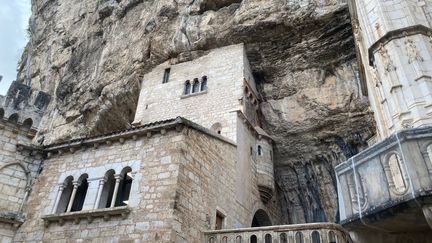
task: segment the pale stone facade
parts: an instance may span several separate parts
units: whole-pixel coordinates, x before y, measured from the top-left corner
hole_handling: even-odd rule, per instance
[[[371,106],[374,111],[377,124],[379,140],[386,138],[391,134],[401,129],[411,127],[418,127],[432,124],[432,72],[431,68],[432,64],[431,23],[431,1],[412,1],[398,0],[382,1],[376,0],[356,1],[350,1],[355,36],[360,55],[360,59],[363,64]]]
[[[392,0],[387,1],[371,0],[361,1],[349,0],[354,26],[354,32],[361,65],[366,81],[371,107],[374,112],[378,130],[378,142],[335,168],[338,181],[339,210],[342,224],[349,229],[354,242],[429,242],[432,236],[431,191],[432,182],[431,178],[432,108],[432,72],[431,11],[432,1],[414,1]]]
[[[189,122],[178,119],[171,122],[163,123],[158,127],[151,126],[137,129],[126,134],[85,140],[78,143],[56,145],[45,149],[51,156],[44,161],[45,166],[28,202],[28,218],[20,228],[14,240],[27,242],[51,240],[60,241],[66,238],[87,241],[105,241],[180,242],[202,242],[202,231],[215,228],[216,212],[224,214],[224,228],[250,227],[255,210],[262,209],[269,213],[272,223],[279,223],[279,209],[273,200],[265,205],[261,200],[257,184],[257,171],[254,165],[249,172],[251,182],[244,181],[251,186],[247,191],[247,203],[243,204],[236,199],[235,188],[236,145],[216,134],[211,134],[203,128],[189,127]],[[127,166],[131,167],[133,180],[128,205],[128,210],[125,215],[113,215],[108,219],[97,215],[97,211],[107,211],[96,206],[99,183],[106,171],[113,169],[117,172]],[[76,178],[83,174],[88,174],[89,187],[86,194],[84,206],[81,212],[55,213],[55,203],[60,185],[69,174]]]
[[[27,171],[28,166],[22,168],[25,173],[19,173],[20,164],[13,164],[1,173],[16,177],[6,182],[8,176],[2,175],[2,182],[15,184],[3,186],[0,200],[7,199],[6,206],[13,210],[20,211],[19,203],[26,205],[19,222],[13,228],[3,227],[4,242],[87,241],[100,242],[202,242],[205,238],[203,232],[214,229],[265,226],[282,223],[281,215],[274,183],[272,139],[259,126],[257,111],[259,99],[246,56],[243,45],[235,45],[214,50],[196,60],[175,65],[162,64],[144,77],[139,103],[133,128],[97,137],[79,139],[42,147],[32,145],[29,138],[23,143],[4,126],[2,137],[6,142],[1,153],[14,155],[15,159],[32,165],[33,178],[37,176],[31,194],[19,197],[24,192],[22,187],[30,188],[29,182],[20,179]],[[189,79],[190,84],[188,93],[184,82]],[[13,195],[12,190],[19,192]],[[43,162],[43,170],[39,167]]]

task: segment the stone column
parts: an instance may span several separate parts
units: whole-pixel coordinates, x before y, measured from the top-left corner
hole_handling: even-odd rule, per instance
[[[116,181],[115,180],[115,185],[113,194],[110,206],[110,208],[113,208],[115,205],[115,203],[118,192],[119,185],[121,180],[122,176],[121,174],[117,174],[115,175],[114,176],[114,177]]]
[[[104,185],[106,181],[106,178],[104,178],[99,181],[99,185],[96,198],[93,209],[97,209],[100,202],[101,197]]]
[[[59,187],[55,200],[54,206],[52,211],[53,215],[56,211],[58,207],[59,202],[63,191],[64,189],[64,184],[61,184]]]
[[[70,212],[73,204],[73,202],[75,198],[78,186],[79,186],[79,183],[77,182],[73,182],[73,189],[69,202],[66,212]]]

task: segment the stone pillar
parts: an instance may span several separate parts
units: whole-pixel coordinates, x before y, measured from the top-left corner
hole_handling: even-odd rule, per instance
[[[61,184],[59,187],[55,200],[54,206],[52,211],[53,215],[56,211],[57,210],[60,199],[65,186],[63,185],[65,184]]]
[[[75,198],[78,186],[79,186],[79,183],[77,182],[73,182],[73,189],[68,205],[66,212],[70,212],[73,204],[73,202]]]
[[[110,206],[110,208],[113,208],[115,205],[116,198],[118,193],[119,185],[122,178],[122,175],[121,174],[117,174],[115,175],[114,176],[114,177],[116,181],[115,180],[115,185],[113,194]]]
[[[96,200],[94,204],[94,207],[92,208],[96,209],[98,208],[100,201],[104,185],[106,181],[106,179],[104,178],[99,181],[99,185],[97,193]]]
[[[366,83],[368,87],[370,103],[375,115],[379,136],[378,140],[382,140],[400,130],[405,128],[432,125],[432,28],[431,29],[432,19],[430,11],[432,2],[428,1],[372,0],[349,0],[350,9],[360,64],[364,66]],[[375,86],[379,88],[379,92]]]

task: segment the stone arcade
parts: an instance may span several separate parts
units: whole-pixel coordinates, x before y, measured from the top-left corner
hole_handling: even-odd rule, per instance
[[[28,85],[18,82],[12,84],[6,96],[0,98],[0,242],[219,242],[341,243],[350,242],[428,242],[432,237],[432,82],[432,30],[432,1],[387,0],[350,0],[349,4],[353,25],[363,89],[368,95],[378,128],[376,137],[370,141],[369,147],[334,168],[337,180],[340,223],[318,223],[286,225],[274,177],[273,154],[273,139],[261,127],[258,108],[262,98],[259,94],[243,44],[230,45],[212,50],[193,60],[179,63],[164,62],[144,75],[134,120],[129,129],[42,146],[35,136],[51,98],[47,93],[35,90]]]

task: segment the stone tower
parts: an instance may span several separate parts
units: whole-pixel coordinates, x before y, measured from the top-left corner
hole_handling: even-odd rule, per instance
[[[404,242],[428,242],[431,236],[432,214],[430,201],[432,197],[432,74],[432,1],[392,0],[368,0],[364,1],[352,0],[349,2],[361,73],[363,77],[377,125],[377,139],[370,142],[370,147],[336,167],[341,223],[351,231],[354,241],[363,242]]]

